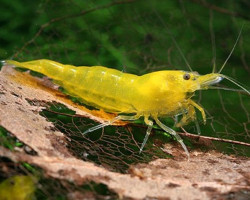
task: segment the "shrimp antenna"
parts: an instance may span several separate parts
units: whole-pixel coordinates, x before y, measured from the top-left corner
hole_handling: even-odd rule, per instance
[[[193,71],[185,56],[184,55],[184,54],[178,44],[171,32],[168,28],[166,24],[156,11],[154,11],[156,15],[164,26],[166,30],[166,31],[170,37],[171,39],[174,43],[179,52],[188,68],[189,68],[190,71]]]
[[[220,74],[220,76],[226,79],[236,85],[243,90],[249,95],[250,95],[250,91],[249,91],[240,84],[236,82],[236,81],[229,77],[222,74]]]
[[[218,73],[222,73],[221,72],[225,66],[227,62],[231,56],[238,42],[242,32],[242,30],[244,26],[244,23],[241,28],[235,43],[229,55],[223,64],[221,68]]]
[[[214,11],[210,10],[210,17],[209,26],[211,38],[212,46],[213,57],[212,61],[213,67],[212,73],[214,73],[216,69],[216,50],[215,37],[213,29],[213,22],[212,24],[213,18],[213,12]]]
[[[207,88],[212,89],[216,89],[229,91],[238,92],[242,92],[243,93],[244,92],[245,94],[245,91],[240,89],[230,88],[224,87],[210,86]]]

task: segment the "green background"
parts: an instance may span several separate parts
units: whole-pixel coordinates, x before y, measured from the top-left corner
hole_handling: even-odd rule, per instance
[[[244,25],[240,39],[231,57],[222,73],[235,79],[249,89],[250,61],[250,29],[249,16],[250,4],[248,0],[223,0],[219,1],[179,0],[137,0],[132,1],[84,0],[38,0],[34,1],[26,0],[2,0],[0,8],[0,60],[11,59],[23,61],[45,58],[54,60],[65,64],[82,65],[101,65],[139,75],[158,70],[189,70],[174,41],[176,41],[194,71],[204,74],[212,72],[213,66],[213,60],[215,60],[217,72],[225,61],[232,49],[241,28]],[[155,129],[143,153],[139,154],[137,145],[132,140],[128,130],[122,127],[106,127],[104,136],[98,131],[88,136],[87,143],[77,130],[84,130],[96,124],[88,119],[75,119],[73,126],[72,119],[62,115],[56,115],[45,111],[41,113],[72,139],[72,144],[69,148],[75,156],[105,166],[109,165],[108,169],[125,173],[131,163],[147,162],[157,157],[169,157],[154,144],[156,140],[166,142],[173,140],[161,131]],[[250,143],[249,124],[249,96],[239,92],[210,90],[196,93],[194,99],[204,107],[207,113],[207,126],[200,123],[202,135],[235,140]],[[220,142],[216,142],[214,147],[223,152],[246,156],[250,156],[250,151],[247,147]],[[20,142],[9,138],[10,136],[5,129],[1,128],[1,145],[12,149]],[[142,142],[146,129],[132,126],[132,134],[136,142]],[[71,114],[75,113],[60,105],[52,105],[50,109]],[[193,123],[184,128],[191,133],[198,133]],[[224,87],[237,88],[225,80],[220,84]],[[196,148],[186,137],[185,142],[189,148]],[[168,126],[173,127],[172,120],[163,119]],[[90,187],[92,192],[96,186],[90,184],[84,187]],[[202,118],[198,113],[199,122]],[[89,156],[83,158],[83,153]],[[138,124],[144,123],[139,120]],[[75,145],[81,142],[80,146]]]

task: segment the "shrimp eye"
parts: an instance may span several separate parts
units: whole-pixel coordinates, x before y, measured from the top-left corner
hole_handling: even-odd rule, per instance
[[[190,74],[186,73],[188,74],[184,74],[183,77],[184,80],[189,80],[190,78]]]

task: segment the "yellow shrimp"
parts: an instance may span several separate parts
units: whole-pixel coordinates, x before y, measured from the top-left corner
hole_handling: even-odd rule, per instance
[[[42,59],[26,62],[19,62],[11,60],[4,61],[8,64],[32,70],[43,74],[53,79],[71,95],[80,98],[86,104],[105,111],[118,114],[118,116],[104,124],[99,125],[86,130],[83,134],[93,131],[111,124],[117,120],[135,120],[143,116],[145,122],[148,126],[144,140],[140,148],[141,152],[150,134],[154,122],[165,131],[176,137],[177,141],[180,143],[189,158],[189,153],[181,137],[172,129],[163,124],[159,119],[161,117],[172,117],[180,114],[184,117],[175,125],[178,127],[182,126],[196,119],[196,108],[201,112],[204,123],[206,122],[206,116],[203,108],[191,99],[195,91],[199,90],[208,89],[210,85],[220,82],[224,77],[237,85],[250,94],[250,92],[226,76],[218,73],[212,73],[205,75],[200,75],[195,72],[191,72],[168,70],[154,72],[139,76],[100,66],[95,66],[89,67],[83,66],[77,67],[70,65],[65,65],[54,61]]]

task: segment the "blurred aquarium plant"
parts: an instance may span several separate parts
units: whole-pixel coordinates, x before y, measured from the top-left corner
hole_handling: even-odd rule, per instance
[[[0,53],[1,59],[16,59],[21,61],[47,58],[61,62],[76,65],[102,65],[138,75],[158,70],[188,70],[187,66],[170,35],[174,37],[193,70],[203,74],[211,72],[215,62],[217,71],[224,62],[232,49],[241,25],[245,24],[239,43],[222,73],[239,80],[242,84],[247,85],[250,71],[248,64],[250,60],[250,47],[249,3],[243,0],[239,1],[203,1],[166,1],[162,0],[156,1],[147,0],[143,1],[135,0],[111,1],[105,0],[95,1],[91,0],[83,1],[78,0],[68,1],[40,1],[32,2],[25,0],[21,2],[17,0],[11,2],[3,0],[0,9],[1,28],[0,35]],[[199,93],[194,97],[206,110],[208,115],[207,124],[200,127],[202,135],[241,141],[250,142],[249,129],[249,96],[236,92],[211,90]],[[215,147],[223,152],[249,156],[249,148],[216,142]],[[108,141],[108,144],[113,142],[123,146],[119,141],[119,137],[126,137],[121,135],[115,139],[117,132],[121,132],[121,128],[108,127],[104,130],[107,137],[111,134],[116,141]],[[87,119],[76,123],[79,130],[85,130],[92,122]],[[67,120],[54,114],[43,113],[47,118],[55,121]],[[144,136],[139,126],[133,130],[133,136],[139,138]],[[189,132],[196,133],[195,126],[192,124],[184,128]],[[86,136],[94,140],[103,133],[94,133]],[[229,83],[223,81],[223,87],[234,87]],[[76,136],[74,131],[76,142],[83,140],[80,135]],[[165,119],[169,126],[173,126],[173,121]],[[113,153],[119,157],[123,150]],[[95,152],[96,158],[100,160],[99,152]],[[131,151],[136,155],[134,146]],[[201,116],[198,116],[198,121],[201,121]],[[141,143],[141,138],[135,141]],[[149,145],[154,145],[152,139]],[[67,132],[72,133],[72,128]]]

